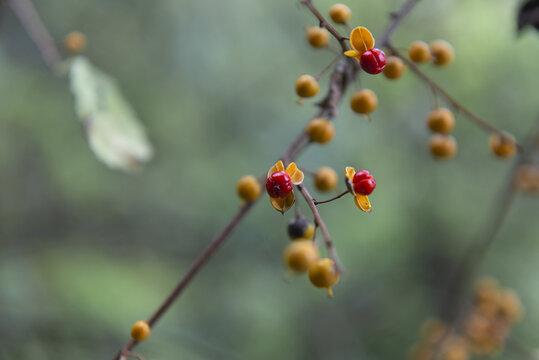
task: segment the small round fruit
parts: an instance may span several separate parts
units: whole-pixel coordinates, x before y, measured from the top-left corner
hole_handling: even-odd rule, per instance
[[[340,4],[335,4],[330,8],[329,13],[330,16],[332,20],[336,23],[340,24],[344,24],[350,19],[351,15],[351,11],[349,7],[343,4],[338,3]]]
[[[301,239],[309,239],[313,237],[314,233],[314,225],[305,218],[301,216],[297,216],[290,221],[287,227],[287,231],[289,236],[292,240]]]
[[[490,140],[490,147],[495,155],[501,158],[509,158],[513,157],[516,153],[516,145],[515,140],[513,136],[509,134],[504,132],[502,137],[499,133],[492,133]]]
[[[142,341],[146,339],[150,336],[150,331],[151,333],[150,327],[146,321],[138,321],[136,322],[135,322],[131,330],[131,335],[134,340],[138,341]]]
[[[320,88],[318,81],[314,77],[310,75],[302,75],[296,80],[295,88],[297,95],[303,98],[307,98],[315,96],[318,92]]]
[[[455,156],[457,152],[457,143],[454,137],[450,135],[438,134],[433,134],[429,141],[429,148],[432,155],[437,158],[442,159],[449,159]]]
[[[335,131],[334,126],[331,122],[323,118],[316,118],[311,120],[307,126],[306,130],[307,134],[312,141],[317,142],[321,144],[324,144],[329,142],[333,139]]]
[[[237,192],[240,197],[247,202],[251,202],[257,199],[260,195],[262,190],[259,182],[254,176],[250,175],[246,175],[241,178],[240,179],[237,184]]]
[[[270,197],[275,198],[284,198],[288,196],[293,189],[293,184],[290,175],[283,171],[279,171],[281,172],[276,172],[269,176],[266,183],[266,189]]]
[[[422,41],[415,41],[409,46],[408,51],[409,56],[412,61],[419,63],[430,61],[432,58],[428,44]]]
[[[501,296],[499,304],[499,313],[503,318],[507,320],[511,323],[516,323],[521,319],[523,311],[522,305],[518,296],[514,291],[509,289],[506,289],[501,292]]]
[[[339,279],[339,273],[338,273],[333,260],[328,258],[323,258],[317,260],[311,264],[308,270],[308,273],[310,281],[314,286],[321,288],[326,288],[328,289],[337,283]]]
[[[386,65],[386,59],[385,54],[381,49],[374,48],[363,52],[360,58],[360,65],[362,69],[366,72],[370,74],[378,74],[383,71]]]
[[[353,111],[360,114],[369,114],[376,110],[378,104],[378,100],[376,94],[371,90],[367,89],[363,89],[353,94],[350,100],[350,105]]]
[[[332,168],[328,167],[322,167],[317,170],[314,177],[315,187],[320,191],[328,191],[336,189],[338,181],[338,176],[336,172]]]
[[[290,243],[286,248],[283,255],[286,266],[293,271],[298,273],[302,273],[308,270],[310,265],[316,261],[319,257],[318,249],[314,243],[310,240],[301,240]]]
[[[389,79],[397,79],[401,77],[405,69],[405,66],[401,58],[400,58],[396,56],[389,56],[386,60],[386,65],[383,71],[385,77]]]
[[[77,31],[73,31],[68,34],[64,39],[63,44],[65,49],[71,53],[77,54],[82,52],[85,50],[87,42],[85,35],[82,33]]]
[[[306,34],[307,40],[312,47],[319,48],[325,47],[328,44],[329,40],[329,32],[325,29],[318,27],[307,27],[306,30]]]
[[[376,183],[372,175],[368,171],[364,170],[359,170],[361,171],[356,172],[352,181],[354,185],[354,190],[357,194],[366,195],[370,195],[374,190],[376,186]]]
[[[444,66],[448,65],[453,62],[454,58],[454,49],[452,45],[448,42],[444,40],[434,40],[429,45],[430,51],[433,57],[433,63],[438,66]]]
[[[438,108],[428,114],[427,118],[427,122],[430,129],[434,132],[445,134],[449,134],[453,130],[455,123],[454,115],[451,111],[445,108]]]

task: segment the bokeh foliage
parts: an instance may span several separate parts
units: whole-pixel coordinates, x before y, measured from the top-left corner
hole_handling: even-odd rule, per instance
[[[110,359],[127,337],[131,323],[149,316],[213,235],[224,225],[236,210],[235,182],[243,173],[264,173],[315,111],[311,101],[298,107],[293,91],[294,78],[303,73],[316,74],[334,55],[310,49],[304,40],[304,26],[316,24],[310,14],[291,0],[265,1],[238,0],[160,1],[51,0],[35,4],[58,41],[71,29],[82,30],[90,40],[87,55],[99,66],[115,76],[144,124],[155,147],[155,159],[141,173],[133,175],[111,171],[95,159],[77,122],[67,82],[51,74],[10,10],[2,8],[0,31],[0,321],[0,359]],[[426,150],[428,135],[424,119],[433,104],[430,90],[409,73],[395,83],[379,77],[361,77],[362,85],[376,91],[381,104],[371,123],[353,114],[345,103],[337,120],[335,141],[327,146],[315,146],[298,160],[307,170],[330,164],[341,174],[346,165],[368,169],[376,176],[378,188],[371,200],[375,210],[368,215],[359,212],[349,198],[320,208],[347,269],[331,300],[300,277],[290,283],[284,282],[281,252],[287,243],[285,225],[291,215],[279,216],[264,198],[151,334],[151,339],[137,349],[149,359],[403,359],[423,319],[436,314],[449,273],[471,243],[480,240],[512,163],[493,158],[488,150],[488,136],[461,116],[457,116],[458,157],[444,164],[432,160]],[[538,36],[529,31],[516,38],[516,1],[422,1],[396,32],[394,45],[405,48],[411,40],[445,38],[456,47],[457,61],[443,71],[426,65],[425,70],[467,106],[526,143],[537,124],[537,59],[539,55]],[[520,195],[480,270],[519,292],[527,311],[523,322],[513,336],[531,348],[539,344],[539,287],[535,279],[539,250],[538,199]],[[401,1],[349,1],[354,21],[380,33]],[[315,2],[324,13],[332,2],[319,0]]]

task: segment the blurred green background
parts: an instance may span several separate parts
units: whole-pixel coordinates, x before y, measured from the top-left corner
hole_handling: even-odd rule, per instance
[[[155,160],[135,175],[109,170],[91,153],[73,109],[73,100],[66,81],[53,75],[7,5],[1,9],[0,37],[0,359],[110,359],[127,339],[132,322],[149,317],[209,240],[229,221],[239,205],[234,186],[241,175],[265,173],[315,111],[312,100],[298,107],[293,89],[294,80],[303,73],[317,74],[334,56],[331,52],[310,49],[304,38],[304,26],[316,24],[312,15],[293,0],[163,1],[48,0],[35,2],[40,13],[58,43],[72,29],[86,33],[89,43],[87,54],[100,68],[115,76],[146,127],[156,151]],[[288,241],[285,226],[293,214],[279,215],[264,197],[137,351],[151,359],[403,359],[424,319],[437,313],[448,275],[472,242],[481,241],[481,234],[496,206],[512,162],[495,159],[488,150],[488,136],[460,114],[457,119],[458,156],[451,162],[434,162],[427,150],[428,133],[424,118],[433,107],[431,91],[409,72],[395,83],[380,76],[362,76],[361,83],[378,94],[380,105],[371,122],[352,113],[345,102],[336,121],[336,140],[325,146],[314,146],[298,160],[301,167],[313,170],[329,164],[341,175],[346,165],[369,169],[377,179],[377,189],[371,197],[374,210],[371,214],[360,213],[349,197],[320,208],[348,271],[335,288],[333,301],[301,277],[285,282],[281,254]],[[539,37],[529,30],[516,37],[516,1],[489,0],[423,0],[395,33],[394,44],[403,49],[413,40],[447,39],[456,47],[456,63],[441,70],[425,64],[424,70],[462,102],[496,126],[511,132],[522,142],[527,142],[537,127]],[[530,348],[539,346],[539,285],[536,278],[539,260],[538,199],[520,194],[479,271],[493,276],[519,293],[527,314],[512,336]],[[354,25],[364,25],[380,37],[389,16],[403,1],[350,1]],[[324,14],[333,2],[318,0],[314,2]],[[518,359],[506,351],[500,358]],[[320,83],[324,94],[328,77]],[[320,199],[331,196],[314,193]]]

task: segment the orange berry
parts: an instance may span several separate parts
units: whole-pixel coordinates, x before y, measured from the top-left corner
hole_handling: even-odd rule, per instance
[[[317,94],[320,88],[317,80],[313,76],[309,75],[301,75],[296,81],[295,88],[297,95],[303,98],[313,97]]]
[[[490,147],[495,155],[501,158],[510,158],[516,155],[516,144],[515,140],[513,136],[509,134],[504,132],[502,137],[499,133],[492,133],[490,140]]]
[[[329,40],[329,33],[326,29],[318,27],[307,27],[306,30],[306,36],[308,41],[310,45],[316,48],[320,48],[324,47],[328,44]]]
[[[254,176],[250,175],[246,175],[241,178],[240,179],[237,184],[237,192],[240,197],[247,202],[251,202],[257,199],[260,195],[262,191],[262,188],[258,180]]]
[[[386,60],[386,65],[383,71],[384,76],[389,79],[397,79],[401,77],[405,69],[405,66],[401,58],[400,58],[396,56],[389,56]]]
[[[376,94],[372,90],[366,89],[355,92],[350,99],[350,105],[353,111],[360,114],[369,114],[375,111],[378,105],[378,100]]]
[[[317,260],[311,264],[308,270],[308,273],[310,281],[313,285],[320,288],[324,288],[328,289],[328,293],[330,297],[332,296],[331,287],[337,283],[340,277],[338,273],[333,260],[328,258],[323,258]]]
[[[457,143],[454,137],[450,135],[438,134],[433,134],[429,141],[429,148],[431,153],[435,158],[444,159],[449,159],[455,156],[457,152]]]
[[[453,62],[454,58],[454,49],[452,45],[448,42],[444,40],[436,40],[429,43],[430,52],[433,57],[433,63],[438,66],[444,66],[448,65]]]
[[[453,130],[455,123],[454,115],[451,111],[445,108],[438,108],[428,114],[427,121],[429,128],[434,132],[445,134],[449,134]]]
[[[420,332],[421,336],[425,341],[426,343],[435,344],[439,342],[446,334],[447,326],[443,321],[437,318],[429,318],[421,325]]]
[[[307,134],[312,141],[317,142],[321,144],[324,144],[329,142],[333,139],[335,131],[334,126],[331,122],[323,118],[316,118],[311,120],[307,126],[306,130]]]
[[[531,164],[522,164],[517,167],[514,180],[515,186],[522,191],[539,192],[539,167],[535,166]]]
[[[336,172],[332,168],[328,167],[322,167],[317,170],[314,178],[315,186],[319,191],[329,191],[335,189],[337,186],[338,180],[338,176]]]
[[[523,311],[522,305],[518,296],[514,291],[509,289],[504,289],[506,290],[502,290],[499,303],[499,314],[505,319],[511,323],[516,323],[521,319]]]
[[[64,39],[63,44],[65,49],[71,53],[75,54],[83,52],[85,50],[87,42],[85,35],[82,33],[77,31],[73,31],[68,34]]]
[[[284,257],[284,261],[287,267],[295,272],[300,273],[304,272],[308,270],[310,265],[318,259],[319,255],[318,249],[314,243],[310,240],[298,240],[300,241],[295,241],[289,244],[285,249],[283,257]]]
[[[351,11],[349,7],[343,4],[338,3],[340,4],[336,4],[332,5],[329,11],[329,14],[332,20],[336,23],[340,24],[344,24],[350,19],[351,15]]]
[[[408,51],[409,56],[412,61],[419,63],[423,62],[430,61],[432,58],[428,44],[422,41],[415,41],[409,46]]]
[[[150,327],[146,321],[138,321],[136,322],[135,322],[131,330],[131,335],[133,339],[137,341],[141,341],[144,340],[150,336],[150,331],[151,333]]]

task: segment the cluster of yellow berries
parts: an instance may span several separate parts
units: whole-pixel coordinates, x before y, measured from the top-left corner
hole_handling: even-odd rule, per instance
[[[431,153],[435,158],[442,159],[448,159],[454,157],[457,151],[457,143],[455,139],[451,134],[452,131],[455,125],[455,119],[453,114],[449,109],[443,108],[438,108],[428,114],[427,119],[427,124],[429,128],[433,133],[429,141],[429,148]]]
[[[476,287],[473,306],[466,316],[461,327],[451,328],[442,320],[435,318],[428,319],[421,327],[421,342],[413,347],[410,353],[410,360],[442,359],[447,360],[467,360],[471,358],[472,354],[480,356],[490,356],[499,352],[503,347],[513,325],[521,319],[523,313],[523,309],[519,299],[514,291],[501,288],[495,280],[490,278],[481,280]]]
[[[292,242],[285,248],[283,256],[284,262],[287,268],[294,274],[302,274],[307,272],[310,281],[315,287],[327,289],[329,297],[333,295],[331,287],[335,285],[339,279],[339,274],[333,260],[329,258],[320,258],[319,252],[315,243],[312,239],[314,235],[315,229],[314,225],[301,216],[297,216],[291,220],[288,226],[288,234]]]
[[[64,39],[63,44],[64,48],[69,52],[73,54],[77,54],[81,53],[86,49],[87,43],[86,36],[82,33],[78,31],[73,31],[66,35]]]
[[[435,40],[428,44],[423,41],[415,41],[411,43],[408,49],[408,54],[411,60],[416,63],[423,63],[432,61],[433,64],[437,66],[447,66],[453,62],[455,56],[453,46],[448,42],[444,40]]]

